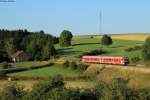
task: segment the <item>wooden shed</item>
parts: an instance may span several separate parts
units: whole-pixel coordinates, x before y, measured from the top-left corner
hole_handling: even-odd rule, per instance
[[[12,54],[11,57],[12,61],[15,62],[20,62],[28,60],[28,54],[22,50],[20,51],[18,51]]]

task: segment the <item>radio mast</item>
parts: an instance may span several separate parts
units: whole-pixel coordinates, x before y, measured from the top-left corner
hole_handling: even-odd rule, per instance
[[[99,34],[102,35],[103,34],[102,29],[102,12],[100,10],[99,17]]]

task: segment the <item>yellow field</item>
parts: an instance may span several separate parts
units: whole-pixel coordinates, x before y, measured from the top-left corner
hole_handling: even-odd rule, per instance
[[[130,40],[141,41],[145,41],[145,40],[149,35],[150,37],[150,33],[144,34],[134,34],[130,33],[132,34],[115,34],[111,35],[112,39],[116,39],[125,40]],[[74,39],[80,39],[85,38],[89,38],[93,35],[87,35],[85,36],[75,36]],[[103,36],[92,36],[95,38],[100,38]]]
[[[150,34],[125,34],[123,35],[112,35],[112,39],[116,39],[127,40],[132,40],[145,41],[145,40],[149,35],[150,37]]]

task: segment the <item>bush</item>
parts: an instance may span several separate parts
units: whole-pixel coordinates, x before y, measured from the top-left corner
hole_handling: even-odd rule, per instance
[[[131,62],[136,63],[139,61],[140,61],[140,57],[138,56],[133,57],[131,58]]]
[[[54,43],[54,44],[58,44],[59,42],[59,37],[54,37],[56,36],[53,37]]]
[[[64,69],[65,68],[69,67],[69,61],[67,59],[63,64]]]
[[[64,87],[64,83],[63,78],[61,75],[57,75],[52,78],[52,83],[51,81],[52,86],[56,88],[57,86],[57,88],[60,87]]]
[[[150,38],[149,36],[146,40],[142,50],[142,56],[145,62],[146,66],[150,66]]]
[[[137,50],[141,50],[143,48],[140,46],[136,46],[134,47],[130,47],[125,49],[126,52],[129,52]]]
[[[113,42],[110,36],[109,36],[105,34],[106,35],[103,35],[101,42],[102,44],[108,46],[112,44]]]
[[[93,37],[95,36],[90,36],[91,39],[95,38]]]
[[[74,61],[70,62],[70,68],[73,69],[77,69],[77,65],[76,62],[72,62]]]
[[[32,90],[33,91],[28,92],[28,94],[22,99],[25,100],[37,100],[41,99],[46,100],[47,96],[47,93],[52,90],[52,86],[50,81],[43,81],[38,83],[37,83],[33,85]]]
[[[56,98],[60,95],[57,95],[57,93],[58,91],[61,92],[63,90],[64,86],[64,84],[63,79],[61,75],[57,75],[51,78],[51,79],[46,81],[42,81],[33,85],[32,91],[28,92],[28,93],[24,98],[24,100],[61,100],[61,98],[57,99],[53,99]],[[55,90],[59,90],[57,91]]]
[[[4,69],[7,69],[8,67],[8,63],[7,62],[3,62],[1,66],[3,70]]]
[[[12,73],[24,71],[29,70],[41,68],[46,67],[48,67],[54,64],[52,63],[47,63],[49,64],[41,65],[34,66],[26,67],[21,67],[11,68],[0,70],[3,72],[8,73]]]
[[[105,50],[93,50],[89,52],[83,52],[83,56],[86,55],[98,55],[103,54],[108,52]]]
[[[90,90],[89,90],[81,89],[83,90],[79,89],[72,89],[74,88],[70,89],[72,88],[66,89],[67,88],[63,89],[61,89],[55,88],[57,89],[53,89],[51,92],[49,98],[50,96],[50,100],[97,100],[95,97],[94,93]]]
[[[97,97],[101,100],[126,100],[127,91],[128,89],[127,85],[128,81],[121,78],[116,78],[112,80],[108,83],[101,81],[99,83],[95,88],[95,90]]]
[[[133,48],[130,47],[125,49],[126,52],[130,52],[133,51]]]
[[[137,50],[141,50],[142,48],[142,46],[135,46],[134,49]]]
[[[9,57],[6,51],[0,49],[0,63],[4,61],[10,61]],[[0,40],[0,42],[1,42],[1,41]],[[1,47],[0,46],[0,48],[1,48]]]
[[[0,70],[0,78],[4,78],[6,75],[6,71]]]
[[[83,71],[87,69],[88,67],[89,66],[83,63],[79,63],[73,62],[75,61],[69,62],[68,60],[64,62],[63,66],[64,68],[68,68],[68,67],[74,70],[79,69],[77,70]]]
[[[145,89],[140,89],[138,92],[138,99],[141,100],[150,100],[150,88],[143,88]]]
[[[3,100],[19,100],[24,96],[26,92],[25,92],[23,87],[15,83],[9,83],[5,85],[2,90],[0,94],[0,99]]]
[[[85,71],[88,67],[89,66],[83,63],[79,63],[77,66],[78,69],[82,71]]]

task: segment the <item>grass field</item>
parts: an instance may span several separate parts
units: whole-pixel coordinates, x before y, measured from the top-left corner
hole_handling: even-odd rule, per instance
[[[125,49],[131,47],[138,46],[142,46],[144,42],[142,41],[137,41],[121,40],[113,40],[113,44],[112,45],[107,47],[108,46],[102,46],[101,43],[101,39],[97,38],[89,38],[85,37],[84,39],[83,36],[81,40],[81,38],[74,38],[72,42],[72,46],[71,47],[63,48],[58,45],[55,46],[57,50],[60,55],[75,56],[75,57],[80,55],[84,52],[93,50],[97,49],[101,49],[101,48],[108,51],[108,53],[102,55],[113,56],[124,56],[133,57],[138,55],[142,52],[139,50],[138,50],[130,52],[126,52]]]
[[[21,62],[13,64],[16,66],[14,67],[26,67],[37,66],[44,65],[50,63],[49,61],[27,61],[25,62]]]
[[[63,66],[61,65],[56,65],[55,63],[55,65],[45,68],[36,69],[28,71],[21,72],[10,74],[7,75],[12,76],[16,76],[31,77],[52,77],[58,74],[60,74],[64,77],[76,77],[80,75],[80,71],[76,70],[74,70],[67,68],[63,68]]]

